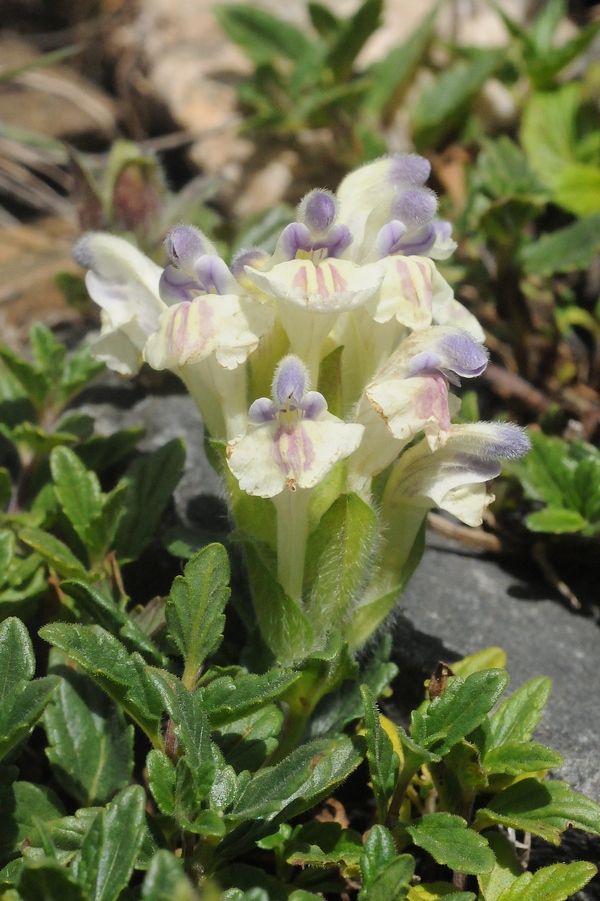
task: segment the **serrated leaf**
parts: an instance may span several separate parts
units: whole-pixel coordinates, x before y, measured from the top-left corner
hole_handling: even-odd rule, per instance
[[[268,704],[240,719],[222,726],[213,735],[227,763],[238,773],[244,770],[255,772],[264,764],[267,756],[274,752],[278,745],[278,737],[283,721],[283,714],[275,704]]]
[[[84,806],[105,804],[118,791],[128,784],[133,768],[133,726],[127,726],[120,710],[90,678],[65,666],[53,667],[52,672],[61,676],[59,687],[45,713],[44,722],[50,745],[46,750],[55,777],[64,790]]]
[[[508,675],[504,670],[490,669],[472,674],[464,681],[458,677],[451,680],[445,692],[439,697],[435,699],[422,711],[413,711],[411,732],[413,740],[419,745],[440,755],[445,754],[455,744],[471,732],[484,720],[503,692],[508,683]]]
[[[149,752],[146,763],[149,787],[160,811],[165,815],[169,816],[173,815],[175,807],[175,792],[176,774],[174,765],[164,752],[154,749]]]
[[[277,669],[273,669],[263,674],[247,673],[241,671],[233,677],[228,675],[218,677],[198,689],[202,696],[204,706],[213,728],[219,728],[249,714],[256,708],[261,707],[277,699],[301,677],[301,673]]]
[[[163,512],[170,498],[181,477],[185,460],[185,445],[181,439],[174,439],[150,455],[135,461],[128,470],[125,477],[128,487],[124,499],[125,513],[120,520],[114,544],[119,561],[123,563],[137,559],[155,534]]]
[[[506,742],[525,742],[530,740],[534,730],[541,720],[543,711],[547,703],[552,687],[552,681],[546,677],[537,677],[520,686],[511,696],[503,701],[489,719],[489,730],[486,742],[486,753],[501,746]]]
[[[127,885],[143,840],[145,823],[145,794],[141,786],[134,785],[123,790],[114,800],[94,821],[84,840],[76,875],[90,901],[116,901],[121,891]]]
[[[363,757],[354,741],[344,737],[337,741],[321,740],[300,746],[276,766],[262,769],[249,783],[236,800],[231,815],[238,821],[253,818],[272,819],[277,813],[285,811],[286,817],[292,817],[311,807],[328,794],[358,766]]]
[[[385,868],[396,857],[396,850],[394,840],[390,831],[382,825],[376,824],[369,831],[365,839],[360,860],[360,864],[364,887],[368,888]]]
[[[40,718],[44,710],[58,686],[59,681],[57,677],[48,676],[30,682],[22,681],[16,685],[0,706],[0,760],[28,734]]]
[[[22,621],[15,617],[8,617],[0,626],[0,702],[4,701],[10,694],[21,680],[28,681],[32,679],[35,671],[35,660],[29,633]]]
[[[37,551],[62,578],[86,578],[88,574],[83,564],[70,550],[64,543],[49,533],[37,528],[25,528],[19,534],[20,540]]]
[[[80,850],[83,840],[96,816],[101,812],[101,808],[81,808],[72,816],[48,819],[44,821],[44,828],[47,836],[52,845],[57,860],[65,865],[69,864]],[[27,835],[27,847],[23,847],[23,852],[28,859],[42,860],[46,854],[39,832],[38,820],[36,818],[36,824]]]
[[[379,529],[377,517],[371,507],[355,494],[341,495],[324,514],[315,532],[310,536],[307,549],[307,581],[311,587],[310,596],[306,604],[306,612],[317,634],[322,628],[325,632],[331,627],[331,623],[343,620],[366,578]]]
[[[276,57],[284,56],[298,63],[304,56],[311,53],[311,43],[302,31],[263,10],[244,4],[217,5],[214,11],[219,23],[230,39],[240,46],[255,64],[259,65],[271,61]]]
[[[141,892],[144,901],[196,901],[197,896],[183,869],[182,862],[171,853],[165,850],[160,850],[153,856],[144,879]]]
[[[52,624],[42,628],[39,633],[42,638],[59,648],[83,668],[91,677],[146,733],[155,747],[162,748],[160,724],[163,707],[162,702],[154,686],[145,672],[143,659],[135,653],[130,655],[119,641],[101,628],[66,624]]]
[[[542,898],[546,901],[565,901],[589,882],[597,872],[597,867],[591,863],[583,861],[568,864],[562,863],[542,868],[533,874],[529,872],[521,875],[498,897],[497,901],[537,901]]]
[[[78,580],[67,580],[61,583],[61,590],[75,601],[84,610],[90,615],[93,621],[122,641],[130,652],[136,651],[142,655],[147,662],[159,665],[165,665],[166,659],[128,614],[119,607],[111,598],[92,586]]]
[[[365,728],[365,735],[367,746],[367,756],[373,789],[377,806],[378,819],[381,823],[385,821],[389,804],[398,780],[400,760],[389,737],[382,725],[375,701],[368,687],[364,684],[361,688],[364,706]]]
[[[359,901],[403,901],[407,896],[410,886],[410,881],[414,875],[415,859],[410,855],[401,855],[389,862],[369,886],[368,890],[362,890],[359,894]]]
[[[99,481],[95,473],[87,470],[77,455],[67,447],[54,448],[50,456],[50,463],[55,493],[66,515],[86,547],[95,548],[101,543],[100,530],[92,528],[92,523],[100,517],[103,511],[102,495]]]
[[[29,363],[20,357],[6,345],[0,343],[0,359],[9,371],[19,383],[36,407],[40,407],[43,403],[49,389],[49,384],[45,376]]]
[[[570,790],[567,783],[551,780],[543,783],[531,777],[517,782],[496,795],[485,808],[478,810],[473,828],[480,830],[492,824],[498,824],[518,829],[538,835],[554,845],[560,844],[560,834],[570,826],[595,834],[600,834],[600,805],[588,798]]]
[[[494,856],[485,838],[467,827],[466,821],[461,817],[443,812],[423,816],[419,821],[405,827],[416,845],[427,851],[438,863],[446,865],[455,871],[471,874],[490,872],[494,864]]]
[[[487,774],[500,774],[517,775],[528,772],[535,773],[563,766],[564,762],[562,756],[557,752],[535,742],[509,741],[486,753],[483,759],[483,766]]]
[[[498,897],[522,874],[522,868],[516,857],[514,845],[509,840],[506,835],[488,829],[486,837],[495,857],[494,866],[490,872],[478,875],[478,883],[483,896],[483,901],[497,901]]]
[[[183,576],[178,576],[172,586],[165,613],[170,636],[176,644],[185,662],[183,681],[189,691],[193,689],[202,663],[220,645],[225,621],[223,611],[229,598],[229,564],[226,550],[222,545],[214,544],[203,549],[186,564]]]
[[[362,842],[360,834],[350,829],[342,829],[340,823],[311,821],[294,829],[291,839],[285,844],[285,861],[293,866],[334,867],[340,867],[343,876],[359,875],[359,858],[362,852]]]

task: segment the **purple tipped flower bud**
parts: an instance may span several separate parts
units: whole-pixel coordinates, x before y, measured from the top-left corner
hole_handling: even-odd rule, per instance
[[[431,165],[427,159],[416,154],[399,154],[392,157],[392,163],[389,176],[392,184],[404,184],[408,186],[419,186],[424,184],[429,177],[431,170]]]
[[[193,271],[197,259],[208,252],[204,237],[201,232],[191,226],[183,225],[174,228],[168,233],[164,243],[167,253],[175,265],[185,271]]]
[[[248,266],[255,269],[261,269],[270,258],[268,253],[258,248],[251,248],[238,251],[232,259],[230,268],[232,273],[237,280],[245,276],[245,267]]]
[[[398,252],[401,240],[405,234],[407,229],[405,224],[395,218],[382,227],[376,239],[375,244],[377,255],[380,259]]]
[[[278,241],[278,248],[280,248],[286,259],[291,260],[295,259],[298,250],[308,252],[312,247],[313,242],[310,232],[304,223],[299,222],[295,222],[288,225],[283,231]]]
[[[310,192],[301,203],[298,210],[298,218],[303,221],[313,234],[320,235],[328,231],[335,221],[337,214],[337,203],[333,194],[323,189],[317,189]]]
[[[280,361],[275,371],[272,386],[272,394],[274,402],[279,405],[283,405],[292,400],[296,403],[301,403],[308,388],[308,370],[302,361],[297,356],[289,354]]]
[[[437,211],[437,198],[433,192],[425,188],[415,188],[404,192],[394,201],[392,213],[393,218],[400,220],[411,230],[428,224]]]

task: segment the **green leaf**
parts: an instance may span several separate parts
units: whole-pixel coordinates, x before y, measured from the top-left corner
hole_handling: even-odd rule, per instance
[[[376,824],[369,831],[364,842],[360,863],[364,887],[367,888],[374,882],[378,875],[396,856],[395,844],[391,833],[385,826]]]
[[[12,480],[9,472],[5,467],[0,467],[0,511],[4,509],[8,504],[12,496]]]
[[[588,521],[575,511],[562,508],[547,507],[547,508],[530,514],[526,519],[526,524],[529,531],[558,534],[580,532],[588,526]]]
[[[146,733],[155,747],[162,748],[160,724],[163,707],[161,699],[146,672],[144,660],[136,653],[130,655],[118,640],[101,628],[66,624],[51,624],[42,628],[39,634],[45,640],[59,648],[84,669],[91,677]]]
[[[86,546],[93,543],[93,537],[90,533],[90,525],[102,512],[102,498],[100,485],[96,474],[87,470],[77,455],[67,447],[54,448],[49,459],[56,494],[63,509],[75,530]]]
[[[84,566],[63,542],[43,530],[35,528],[25,528],[19,534],[20,540],[37,551],[60,576],[66,578],[85,578],[89,576]]]
[[[583,861],[568,864],[562,863],[542,868],[533,874],[529,872],[522,874],[498,897],[497,901],[537,901],[542,898],[546,901],[565,901],[586,885],[597,872],[597,868],[594,864]]]
[[[556,182],[553,197],[554,202],[575,215],[584,217],[600,213],[600,167],[581,163],[572,163],[563,168]]]
[[[166,619],[170,635],[184,659],[185,665],[182,681],[190,691],[194,688],[201,666],[206,658],[216,650],[222,641],[225,618],[223,612],[230,595],[229,582],[229,564],[226,550],[222,545],[213,544],[203,549],[186,564],[183,576],[178,576],[173,583],[166,609]]]
[[[10,694],[7,695],[0,706],[0,760],[24,738],[25,738],[40,718],[44,710],[58,686],[59,681],[57,677],[48,676],[30,682],[22,681],[16,684]]]
[[[455,674],[463,679],[465,679],[473,673],[482,671],[489,668],[505,668],[507,660],[507,655],[502,649],[496,646],[492,646],[452,663],[452,669]]]
[[[146,763],[149,787],[160,811],[167,816],[172,816],[175,809],[175,790],[176,776],[175,767],[168,756],[164,752],[154,749],[149,752]]]
[[[558,508],[578,509],[580,499],[574,480],[576,462],[569,456],[567,443],[559,438],[546,436],[542,433],[530,430],[528,434],[531,441],[531,450],[522,461],[510,466],[510,471],[515,473],[521,482],[527,497],[536,500],[542,500],[550,506]]]
[[[494,854],[495,859],[493,868],[487,873],[478,875],[478,883],[483,896],[483,901],[496,901],[505,889],[509,888],[522,872],[522,868],[517,859],[514,846],[505,835],[488,829],[485,836]]]
[[[327,7],[320,3],[314,2],[309,2],[307,7],[311,23],[320,36],[325,39],[326,43],[331,43],[340,33],[344,25],[344,20],[339,18]]]
[[[547,703],[552,686],[552,681],[546,677],[537,677],[520,686],[512,695],[503,701],[489,719],[489,728],[486,740],[486,752],[500,747],[507,742],[526,742],[530,740],[533,732],[541,720],[543,711]]]
[[[517,775],[528,772],[535,773],[564,766],[563,757],[557,752],[535,742],[523,742],[511,741],[504,744],[500,747],[489,752],[484,757],[483,764],[485,771],[490,774],[502,774]]]
[[[229,675],[219,676],[211,680],[206,686],[202,685],[198,690],[201,694],[203,705],[209,717],[212,728],[219,728],[246,716],[255,710],[279,698],[301,677],[300,673],[278,669],[274,669],[262,674],[247,673],[241,670],[233,677]]]
[[[312,51],[311,41],[300,30],[263,10],[245,4],[217,5],[214,12],[220,25],[231,40],[238,44],[256,65],[269,62],[279,56],[283,56],[297,63]]]
[[[467,823],[463,818],[444,812],[426,815],[406,828],[414,843],[428,852],[438,863],[446,865],[455,871],[471,874],[488,873],[494,865],[494,855],[485,838],[467,827]]]
[[[100,473],[118,463],[132,451],[144,435],[144,429],[140,427],[125,428],[107,436],[101,435],[94,435],[82,444],[76,446],[76,452],[88,469]]]
[[[526,271],[533,274],[543,275],[587,269],[600,248],[600,214],[581,220],[549,234],[544,235],[537,240],[524,246],[520,253],[520,259]]]
[[[415,861],[413,855],[400,855],[389,863],[385,867],[373,881],[367,890],[363,889],[359,894],[359,901],[403,901],[407,896],[414,871]]]
[[[363,699],[365,722],[365,734],[367,746],[367,756],[373,789],[377,806],[378,820],[383,823],[386,818],[389,803],[398,780],[400,763],[398,755],[394,749],[391,740],[381,725],[379,714],[373,697],[368,687],[363,685],[361,691]]]
[[[57,818],[46,819],[43,824],[46,835],[46,842],[42,841],[38,818],[27,836],[28,846],[23,850],[28,859],[42,860],[46,855],[46,844],[50,842],[56,859],[66,865],[72,862],[80,850],[84,839],[92,823],[102,808],[80,808],[74,816],[65,816]]]
[[[50,746],[45,750],[55,777],[63,789],[84,806],[105,804],[118,791],[128,784],[133,768],[133,726],[127,726],[120,710],[94,683],[89,677],[64,666],[53,666],[52,672],[61,676],[59,688],[45,712],[44,723]]]
[[[73,879],[67,869],[57,862],[49,860],[29,861],[22,871],[18,886],[18,897],[24,901],[87,901],[82,889]]]
[[[266,758],[278,748],[278,738],[283,721],[283,714],[275,704],[268,704],[236,721],[222,726],[214,733],[214,739],[220,748],[227,763],[239,774],[244,770],[255,772],[265,763]]]
[[[327,55],[325,63],[331,70],[336,81],[349,79],[354,61],[367,40],[380,25],[383,6],[383,0],[364,0],[355,13],[344,21],[339,35]]]
[[[42,406],[50,387],[45,376],[11,350],[8,346],[0,343],[0,359],[9,371],[20,384],[37,409]]]
[[[292,837],[285,845],[285,861],[292,866],[311,866],[320,867],[335,866],[340,867],[344,876],[359,875],[358,863],[362,852],[362,842],[360,834],[350,829],[343,829],[338,822],[318,822],[314,819],[295,828]]]
[[[324,514],[316,531],[310,536],[307,551],[307,581],[311,588],[310,597],[306,604],[306,612],[316,632],[329,631],[332,624],[343,620],[365,581],[379,529],[377,517],[371,507],[354,493],[341,495]]]
[[[436,146],[454,129],[462,123],[465,110],[477,94],[487,79],[491,77],[504,55],[502,51],[490,50],[480,50],[471,60],[458,62],[449,67],[430,84],[423,89],[412,110],[413,137],[418,151]]]
[[[567,783],[551,780],[542,783],[534,778],[528,778],[517,782],[496,795],[485,808],[478,810],[473,828],[480,830],[492,824],[498,824],[533,833],[556,845],[560,844],[560,834],[570,826],[595,834],[600,834],[600,805],[583,795],[570,791]]]
[[[125,475],[128,486],[124,501],[126,511],[119,524],[114,544],[119,561],[123,563],[137,559],[154,536],[164,510],[182,475],[185,458],[185,445],[181,439],[173,439],[149,456],[135,461]]]
[[[508,676],[504,670],[490,669],[470,675],[465,681],[457,677],[453,678],[443,694],[429,703],[424,710],[413,711],[411,735],[414,741],[439,755],[444,755],[455,744],[460,741],[482,723],[503,692],[508,683]]]
[[[337,741],[324,740],[308,743],[299,747],[276,766],[264,768],[255,775],[237,799],[231,813],[232,817],[239,821],[259,818],[272,819],[277,813],[285,811],[286,818],[292,817],[313,806],[333,791],[361,762],[362,756],[355,742],[345,737]]]
[[[120,893],[128,883],[144,836],[145,818],[145,793],[141,786],[134,785],[123,790],[114,800],[94,821],[83,843],[76,875],[90,901],[116,901]]]
[[[34,826],[36,821],[47,822],[64,815],[65,812],[58,797],[50,790],[25,781],[16,781],[0,789],[0,796],[3,815],[0,821],[0,860],[20,852],[21,846]],[[16,778],[17,770],[13,768],[14,774],[11,778]],[[9,767],[3,768],[5,774]]]
[[[61,590],[76,602],[92,619],[96,623],[122,641],[130,652],[136,651],[150,663],[157,665],[165,665],[166,659],[158,650],[132,618],[124,611],[109,597],[92,586],[78,580],[67,580],[61,583]]]
[[[29,633],[22,621],[15,617],[9,617],[0,624],[0,702],[4,702],[15,689],[19,682],[32,680],[35,670],[35,659]]]
[[[171,853],[165,850],[160,850],[153,857],[146,873],[142,887],[142,898],[146,901],[196,901],[197,896],[191,884],[185,875],[181,861]]]
[[[433,34],[433,27],[439,7],[437,3],[405,42],[391,51],[385,58],[372,64],[366,71],[366,75],[371,79],[371,84],[364,97],[361,105],[365,110],[380,115],[385,111],[390,112],[395,106],[401,92],[412,77],[423,58]]]
[[[521,122],[520,140],[532,168],[548,186],[554,187],[565,165],[576,161],[574,152],[575,142],[575,118],[581,102],[582,86],[577,82],[570,82],[555,90],[551,91],[533,93],[526,104]]]

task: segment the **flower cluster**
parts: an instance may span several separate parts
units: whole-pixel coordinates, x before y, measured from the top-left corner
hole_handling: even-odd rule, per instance
[[[296,220],[282,231],[272,255],[254,248],[238,253],[227,266],[205,235],[185,224],[172,230],[165,241],[169,262],[164,271],[123,238],[97,233],[85,235],[74,249],[75,259],[86,268],[88,293],[102,309],[102,330],[93,348],[96,356],[121,373],[135,373],[144,360],[155,369],[170,369],[184,381],[200,410],[211,437],[223,447],[232,490],[255,499],[255,520],[245,503],[243,530],[255,546],[265,543],[276,556],[277,578],[290,606],[301,616],[314,585],[318,561],[307,565],[307,550],[325,515],[340,498],[352,496],[376,518],[378,536],[350,595],[331,603],[330,629],[339,628],[353,647],[365,640],[390,612],[413,564],[418,537],[427,509],[436,506],[476,526],[491,498],[485,485],[500,471],[500,459],[520,457],[528,449],[527,437],[514,425],[493,423],[451,424],[461,402],[449,388],[482,373],[488,361],[478,321],[458,302],[433,261],[447,258],[455,248],[449,223],[436,218],[437,198],[425,185],[431,167],[424,158],[409,154],[382,158],[346,176],[336,194],[315,189],[299,204]],[[276,526],[269,532],[264,518],[271,515]]]

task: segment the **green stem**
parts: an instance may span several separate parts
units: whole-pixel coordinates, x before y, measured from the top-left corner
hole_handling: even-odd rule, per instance
[[[287,595],[297,602],[301,602],[303,583],[306,546],[308,531],[308,511],[311,489],[298,489],[294,491],[286,489],[273,499],[277,512],[277,533],[278,579]]]

